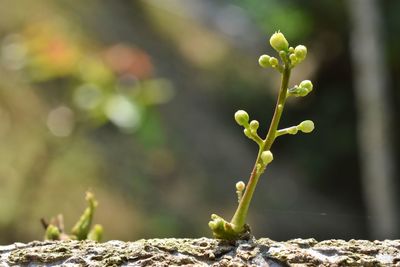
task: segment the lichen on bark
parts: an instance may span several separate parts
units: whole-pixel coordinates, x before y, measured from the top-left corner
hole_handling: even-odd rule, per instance
[[[269,266],[274,267],[289,266],[400,266],[400,240],[371,241],[363,240],[327,240],[319,242],[314,239],[295,239],[284,242],[279,242],[265,238],[234,241],[230,242],[207,238],[189,239],[170,239],[144,239],[133,242],[113,241],[102,243],[97,243],[93,241],[35,241],[27,244],[17,243],[6,246],[0,246],[0,266],[122,266]]]

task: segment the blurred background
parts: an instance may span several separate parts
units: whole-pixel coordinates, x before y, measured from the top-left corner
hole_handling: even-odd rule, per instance
[[[314,91],[307,97],[288,101],[281,123],[281,128],[296,125],[304,119],[313,119],[317,129],[310,135],[283,136],[273,146],[275,160],[260,180],[251,206],[248,220],[256,236],[282,240],[299,237],[320,239],[337,238],[398,238],[398,156],[400,145],[397,141],[400,89],[400,34],[400,1],[366,1],[232,0],[149,0],[99,1],[1,0],[0,9],[0,244],[44,238],[40,218],[49,218],[60,213],[64,214],[66,227],[70,229],[85,207],[85,190],[92,189],[99,202],[94,222],[104,225],[106,239],[132,240],[156,237],[198,237],[211,235],[207,225],[211,212],[230,218],[236,209],[235,183],[239,180],[247,181],[257,152],[257,146],[245,137],[232,118],[236,110],[245,109],[251,117],[260,121],[260,132],[265,133],[272,116],[279,80],[278,72],[258,67],[258,57],[265,53],[273,55],[267,40],[274,31],[281,30],[292,45],[305,44],[310,54],[293,72],[291,84],[297,84],[307,78],[314,82]]]

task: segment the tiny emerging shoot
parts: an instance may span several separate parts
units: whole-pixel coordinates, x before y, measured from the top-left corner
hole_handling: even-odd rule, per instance
[[[83,213],[72,229],[71,234],[79,240],[83,240],[87,239],[91,226],[93,218],[94,212],[98,204],[94,197],[93,193],[87,191],[86,195],[86,199],[88,203],[88,206]]]
[[[271,36],[270,40],[270,44],[275,51],[279,54],[280,62],[277,58],[267,55],[261,55],[258,61],[260,66],[264,68],[272,67],[278,71],[281,75],[281,83],[273,117],[268,131],[264,139],[258,134],[259,122],[255,120],[248,121],[251,119],[247,112],[243,110],[239,110],[235,113],[234,118],[238,125],[244,127],[244,135],[255,142],[259,148],[257,157],[247,185],[241,181],[236,184],[236,193],[238,197],[238,206],[234,215],[229,222],[216,214],[212,214],[209,224],[215,238],[230,240],[234,240],[246,238],[250,235],[250,229],[246,222],[247,215],[249,206],[259,178],[266,168],[274,159],[271,149],[272,145],[277,137],[287,134],[294,135],[299,132],[308,133],[314,131],[314,123],[310,120],[306,120],[297,125],[281,129],[278,129],[279,123],[284,107],[286,101],[288,97],[303,97],[309,94],[313,89],[313,85],[311,81],[305,80],[298,85],[288,88],[291,71],[295,67],[305,59],[307,55],[307,48],[303,45],[298,45],[294,48],[290,46],[284,35],[278,31]]]
[[[46,230],[45,233],[45,240],[91,240],[99,242],[102,238],[103,232],[103,227],[98,224],[95,225],[91,228],[94,212],[98,204],[95,198],[93,193],[87,191],[86,196],[86,200],[88,203],[88,207],[84,211],[80,218],[71,230],[71,234],[66,234],[64,230],[64,223],[63,216],[59,215],[48,223],[42,218],[42,223]]]

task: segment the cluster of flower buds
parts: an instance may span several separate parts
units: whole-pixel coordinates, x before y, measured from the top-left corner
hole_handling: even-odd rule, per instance
[[[274,68],[278,66],[279,62],[277,58],[269,56],[270,55],[261,55],[259,59],[259,65],[264,68],[270,67],[274,67]]]
[[[289,44],[285,37],[280,31],[274,33],[271,37],[269,41],[272,48],[278,52],[281,58],[285,64],[289,63],[291,67],[294,67],[305,59],[307,55],[307,48],[303,45],[299,45],[294,48],[289,46]],[[277,58],[266,55],[262,55],[259,59],[259,65],[264,68],[271,67],[275,68],[280,69],[279,62]]]
[[[260,66],[264,68],[270,67],[274,68],[280,72],[282,76],[278,100],[267,136],[263,140],[258,134],[259,122],[256,120],[251,120],[247,112],[243,110],[239,110],[235,113],[234,118],[238,125],[244,127],[244,134],[259,145],[259,153],[247,186],[243,181],[236,182],[236,193],[238,197],[239,204],[234,216],[230,222],[215,214],[211,214],[211,219],[209,226],[213,233],[214,237],[229,240],[238,240],[242,239],[250,234],[250,230],[246,223],[246,217],[248,209],[253,193],[255,187],[260,176],[265,170],[267,166],[273,161],[274,157],[270,149],[276,138],[282,135],[289,134],[293,135],[299,132],[308,133],[314,131],[314,123],[310,120],[306,120],[297,125],[283,129],[277,130],[285,102],[288,96],[294,96],[296,97],[305,96],[313,90],[313,85],[310,80],[305,80],[292,88],[288,88],[291,69],[304,60],[307,55],[307,48],[303,45],[299,45],[295,47],[290,47],[288,42],[283,34],[278,31],[271,36],[269,42],[273,49],[277,51],[280,59],[267,55],[261,55],[258,61]]]
[[[306,58],[307,52],[307,48],[303,45],[299,45],[294,48],[295,49],[290,48],[289,50],[290,54],[289,56],[292,66],[294,66],[301,62]]]
[[[249,122],[249,116],[247,112],[243,110],[238,110],[235,114],[234,116],[235,120],[239,125],[244,127],[244,133],[248,138],[254,140],[259,146],[262,142],[262,140],[257,133],[257,131],[259,127],[259,123],[257,120],[253,120]]]
[[[313,85],[311,81],[309,80],[305,80],[300,83],[300,84],[288,89],[287,96],[303,97],[309,94],[313,89]]]

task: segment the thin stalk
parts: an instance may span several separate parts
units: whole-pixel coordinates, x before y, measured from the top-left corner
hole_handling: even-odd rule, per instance
[[[262,151],[269,150],[275,140],[276,134],[285,103],[286,99],[288,85],[290,77],[291,69],[289,66],[285,65],[285,67],[282,73],[281,86],[279,92],[278,99],[275,108],[274,114],[271,122],[270,127],[262,147],[261,149]]]
[[[291,68],[286,63],[285,65],[282,74],[281,84],[275,109],[274,113],[269,130],[265,139],[260,146],[258,154],[252,171],[247,185],[244,193],[240,201],[237,209],[231,221],[235,231],[239,232],[244,230],[244,224],[245,226],[248,210],[252,197],[259,179],[265,168],[259,169],[258,170],[257,165],[262,166],[262,162],[260,157],[262,152],[270,149],[275,139],[278,126],[283,110],[286,99],[287,90],[290,76]]]

